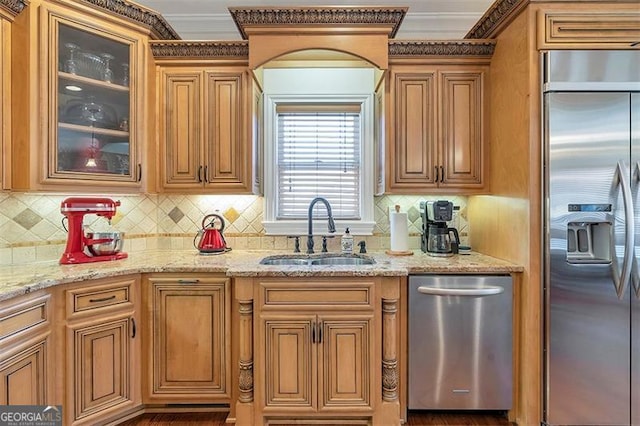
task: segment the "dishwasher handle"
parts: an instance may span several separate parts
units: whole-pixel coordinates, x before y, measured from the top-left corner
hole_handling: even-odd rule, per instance
[[[431,295],[444,296],[485,296],[496,295],[504,292],[504,288],[499,286],[491,286],[479,288],[444,288],[423,286],[419,286],[417,289],[419,293]]]

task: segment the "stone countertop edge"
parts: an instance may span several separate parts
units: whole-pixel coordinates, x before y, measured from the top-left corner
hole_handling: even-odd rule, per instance
[[[519,272],[525,270],[522,266],[478,253],[442,258],[429,256],[419,250],[410,256],[391,256],[381,252],[366,253],[375,259],[376,263],[372,265],[344,266],[292,266],[260,265],[259,261],[264,257],[272,255],[292,255],[290,251],[274,250],[235,250],[219,255],[201,255],[193,250],[153,250],[147,252],[130,254],[127,259],[72,265],[59,265],[56,261],[0,266],[0,301],[58,285],[96,279],[141,273],[223,273],[230,277],[295,277],[402,276],[427,273],[464,274],[478,273],[483,274],[501,274]]]

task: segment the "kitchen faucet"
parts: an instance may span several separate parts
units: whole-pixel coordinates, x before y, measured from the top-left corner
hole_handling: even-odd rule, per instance
[[[307,254],[311,254],[314,253],[313,246],[314,248],[313,233],[313,222],[312,217],[314,205],[318,202],[322,202],[325,206],[327,211],[328,217],[328,229],[330,233],[334,233],[336,229],[332,213],[331,207],[328,201],[324,198],[320,197],[316,197],[310,202],[308,210],[308,229],[307,250]]]

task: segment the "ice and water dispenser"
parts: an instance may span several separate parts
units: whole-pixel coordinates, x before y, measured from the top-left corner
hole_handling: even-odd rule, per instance
[[[615,253],[614,231],[612,222],[605,220],[583,220],[579,221],[568,222],[567,227],[567,262],[574,264],[606,264],[611,263],[613,254]],[[611,204],[569,204],[569,212],[604,212],[609,213],[613,210]]]

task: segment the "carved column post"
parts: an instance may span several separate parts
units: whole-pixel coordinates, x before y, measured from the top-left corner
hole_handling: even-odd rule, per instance
[[[389,402],[394,402],[398,400],[398,371],[397,348],[397,321],[398,299],[382,299],[383,334],[382,380],[382,388],[383,400]]]
[[[239,301],[239,312],[240,316],[239,335],[239,402],[244,403],[248,403],[253,401],[253,390],[254,386],[253,371],[253,301]]]

